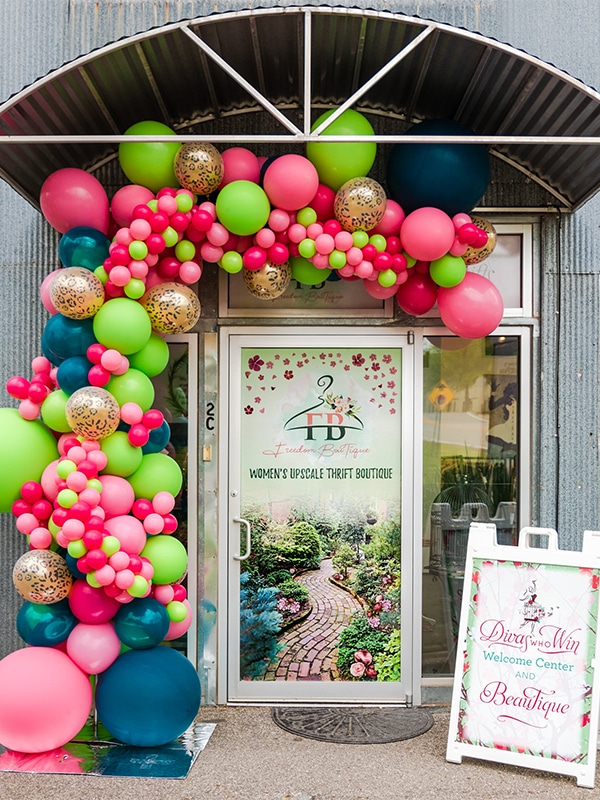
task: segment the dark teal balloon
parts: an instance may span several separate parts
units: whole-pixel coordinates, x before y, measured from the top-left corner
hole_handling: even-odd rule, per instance
[[[119,656],[113,664],[99,676],[96,693],[96,705],[100,721],[117,740],[129,745],[143,747],[156,747],[169,743],[185,732],[195,719],[200,705],[200,683],[196,670],[190,661],[178,651],[165,646],[128,651]]]
[[[19,635],[28,645],[52,647],[65,641],[78,622],[77,618],[72,614],[67,598],[53,604],[38,604],[26,601],[18,612],[16,626]]]
[[[86,579],[86,574],[80,571],[77,566],[77,559],[72,556],[65,550],[64,556],[67,566],[69,570],[75,579]]]
[[[50,360],[53,365],[58,366],[65,360],[74,356],[84,356],[89,346],[97,342],[93,332],[93,318],[80,320],[71,319],[60,314],[56,314],[49,319],[45,326],[41,340],[41,347],[43,355]]]
[[[387,187],[389,197],[399,203],[407,214],[418,208],[431,206],[441,209],[451,216],[459,212],[469,212],[479,203],[487,188],[490,176],[490,160],[486,146],[482,144],[437,144],[397,143],[392,146],[387,165]],[[427,120],[408,129],[405,134],[416,135],[474,135],[472,130],[456,122],[447,120]]]
[[[142,446],[142,453],[145,454],[161,452],[167,445],[171,437],[171,432],[170,427],[166,420],[164,420],[160,427],[150,431],[148,443]]]
[[[120,608],[114,619],[115,630],[121,642],[133,649],[145,649],[154,647],[162,642],[167,634],[170,626],[170,619],[165,606],[152,598],[138,598]]]
[[[110,240],[99,230],[86,226],[78,226],[64,233],[60,240],[58,251],[60,260],[65,267],[82,267],[92,270],[103,264],[109,254]]]
[[[69,396],[79,389],[89,385],[88,374],[93,365],[91,361],[85,356],[73,356],[62,362],[58,368],[57,373],[57,378],[60,388]]]

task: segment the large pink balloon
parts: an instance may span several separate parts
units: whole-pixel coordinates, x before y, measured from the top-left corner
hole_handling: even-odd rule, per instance
[[[89,716],[92,706],[92,692],[89,679],[66,654],[54,648],[42,647],[30,647],[14,651],[0,661],[0,741],[7,749],[28,753],[39,753],[59,747],[68,742],[80,731]]]
[[[413,270],[406,281],[398,287],[397,296],[397,303],[404,312],[413,316],[419,316],[429,311],[435,304],[438,294],[438,287],[428,274],[417,272]]]
[[[149,188],[136,184],[130,184],[120,188],[113,196],[110,205],[110,212],[115,223],[120,227],[128,227],[133,218],[133,210],[138,205],[145,205],[156,196]]]
[[[504,310],[503,301],[499,291],[490,280],[483,276],[473,272],[467,272],[465,278],[456,286],[448,288],[440,287],[438,294],[438,307],[442,321],[452,332],[463,338],[473,339],[487,336],[496,329],[502,318]]]
[[[69,635],[66,642],[67,654],[80,669],[89,674],[99,674],[108,668],[120,654],[121,643],[113,625],[109,622],[98,624],[78,623]]]
[[[220,184],[220,188],[234,181],[241,180],[246,180],[255,183],[259,183],[260,177],[260,164],[257,156],[246,148],[240,147],[232,147],[224,150],[221,154],[224,167],[224,177]]]
[[[276,158],[266,169],[263,182],[263,188],[273,206],[289,211],[298,210],[307,206],[315,196],[319,187],[319,177],[316,169],[310,161],[303,156],[295,154],[288,154]]]
[[[118,476],[107,474],[99,477],[102,488],[100,500],[100,505],[106,513],[106,519],[118,516],[129,514],[133,505],[135,499],[135,495],[130,483],[125,479]]]
[[[76,168],[63,168],[51,174],[43,183],[40,193],[40,204],[42,212],[51,226],[62,233],[79,226],[86,226],[94,228],[106,234],[108,230],[110,217],[108,197],[101,183],[92,175],[84,170]]]
[[[432,207],[421,207],[407,215],[401,227],[400,236],[404,248],[407,253],[418,261],[431,261],[439,259],[449,251],[454,242],[455,234],[454,225],[451,218],[442,210]]]
[[[147,537],[142,523],[136,518],[130,515],[119,515],[106,520],[105,523],[105,530],[119,540],[122,550],[131,555],[139,555],[145,546]]]

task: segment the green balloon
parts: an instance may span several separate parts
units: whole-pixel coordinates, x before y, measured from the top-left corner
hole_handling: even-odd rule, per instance
[[[130,367],[142,372],[149,377],[154,377],[163,372],[167,365],[169,360],[169,348],[167,343],[162,336],[152,331],[149,341],[139,350],[135,353],[128,356]]]
[[[13,502],[19,498],[21,486],[28,481],[39,481],[44,470],[50,463],[58,458],[57,442],[51,431],[38,419],[30,421],[23,419],[16,408],[0,408],[0,512],[10,512]]]
[[[461,283],[466,274],[466,265],[464,259],[459,256],[453,256],[448,254],[430,263],[430,276],[435,283],[439,286],[448,288],[453,287]]]
[[[93,319],[93,332],[96,340],[109,349],[114,349],[125,355],[136,353],[148,343],[152,330],[150,319],[142,305],[134,300],[127,298],[113,298],[103,304]]]
[[[136,472],[142,462],[143,454],[141,447],[132,446],[128,439],[127,433],[123,431],[117,431],[100,441],[101,450],[105,453],[107,459],[107,464],[102,473],[126,478]]]
[[[216,211],[219,221],[232,233],[243,236],[255,234],[266,225],[271,209],[270,202],[264,190],[256,183],[244,180],[238,180],[225,185],[219,192],[216,202]]]
[[[44,422],[50,429],[61,433],[65,433],[72,430],[66,416],[65,408],[70,396],[60,389],[49,393],[41,406],[41,415]]]
[[[226,251],[219,262],[219,266],[225,271],[230,274],[235,274],[239,272],[243,269],[243,259],[241,254],[236,251]]]
[[[169,584],[178,582],[186,573],[188,562],[187,552],[183,544],[177,539],[169,535],[160,534],[149,537],[146,545],[140,555],[149,560],[154,568],[153,583],[158,584]]]
[[[181,146],[178,142],[161,141],[163,142],[124,142],[119,145],[118,155],[121,168],[127,177],[132,183],[144,186],[156,193],[163,187],[170,187],[175,188],[180,186],[174,170],[174,160]],[[176,136],[175,131],[162,123],[151,121],[143,121],[133,125],[125,131],[125,135],[151,135]]]
[[[328,143],[324,142],[308,142],[306,149],[307,157],[317,170],[320,181],[335,191],[339,190],[344,183],[352,178],[367,176],[375,160],[376,154],[376,144],[372,142],[338,142]],[[375,133],[367,118],[353,109],[347,109],[323,132],[322,137],[329,135],[354,135],[367,136]],[[311,129],[313,131],[333,113],[332,109],[324,113],[316,120]]]
[[[290,257],[291,274],[293,279],[306,286],[312,286],[321,283],[327,279],[331,273],[331,269],[320,269],[314,266],[311,262],[304,258],[298,257]]]
[[[140,406],[144,412],[149,410],[154,402],[155,392],[154,387],[149,377],[144,373],[136,369],[129,368],[123,375],[112,376],[105,388],[116,399],[121,407],[128,402],[133,402]]]
[[[163,491],[170,492],[173,496],[177,496],[181,490],[183,482],[182,472],[177,462],[169,456],[163,453],[152,453],[144,455],[137,470],[129,476],[129,483],[133,487],[136,498],[146,498],[152,500],[157,493]]]

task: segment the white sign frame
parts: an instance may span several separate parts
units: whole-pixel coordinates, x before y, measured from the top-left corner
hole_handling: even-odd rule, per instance
[[[446,760],[459,764],[464,756],[573,776],[581,787],[594,788],[600,699],[595,674],[599,656],[598,622],[600,570],[600,531],[584,531],[582,552],[559,550],[556,530],[545,528],[522,528],[517,546],[497,545],[495,524],[475,523],[470,526]]]

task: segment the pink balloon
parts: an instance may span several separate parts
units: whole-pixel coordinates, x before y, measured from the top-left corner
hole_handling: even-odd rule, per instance
[[[146,544],[146,533],[141,522],[133,516],[127,514],[113,517],[105,521],[105,528],[109,533],[118,539],[121,545],[121,549],[130,554],[137,555],[142,551]]]
[[[319,187],[319,179],[317,171],[313,164],[303,156],[295,154],[286,154],[275,159],[269,166],[264,174],[263,187],[273,206],[289,211],[297,210],[307,206],[315,196]]]
[[[40,479],[44,494],[48,500],[53,501],[55,500],[58,494],[58,478],[56,472],[56,467],[58,463],[58,458],[47,465],[47,466],[44,470]]]
[[[467,272],[462,282],[456,286],[449,288],[440,288],[438,292],[438,307],[442,321],[451,331],[462,338],[473,339],[488,336],[500,323],[504,310],[503,300],[496,286],[488,278],[473,272]]]
[[[92,707],[92,692],[89,679],[64,652],[50,647],[29,647],[14,651],[0,661],[0,741],[8,749],[24,753],[39,753],[59,747],[68,742],[80,731],[87,719]]]
[[[391,199],[387,199],[386,204],[386,208],[382,219],[377,226],[369,231],[369,235],[378,234],[385,236],[398,236],[401,226],[405,219],[405,213],[399,204],[395,201]]]
[[[120,605],[114,598],[108,596],[102,588],[93,587],[84,579],[76,579],[73,583],[68,598],[69,607],[76,618],[81,622],[92,624],[98,624],[107,622],[114,617],[119,609]]]
[[[55,276],[62,271],[62,267],[53,271],[45,277],[40,287],[40,296],[42,303],[47,311],[52,315],[54,315],[58,312],[52,301],[50,294],[50,286]]]
[[[94,176],[84,170],[76,168],[63,168],[52,173],[43,183],[40,193],[40,207],[47,221],[59,232],[64,233],[75,227],[82,226],[92,227],[106,234],[109,226],[109,202],[104,187]]]
[[[372,297],[383,300],[391,297],[395,295],[398,289],[397,285],[395,284],[390,287],[384,287],[376,280],[365,280],[363,284],[366,292]]]
[[[121,643],[111,622],[96,624],[78,623],[68,636],[66,644],[68,655],[79,668],[89,674],[99,674],[108,668],[116,659],[120,653]]]
[[[405,282],[398,287],[397,292],[397,298],[398,304],[404,312],[413,316],[420,316],[430,310],[435,304],[438,294],[438,287],[428,274],[419,273],[413,271]]]
[[[432,207],[423,207],[415,210],[408,215],[401,226],[400,237],[405,251],[416,260],[425,261],[437,260],[449,251],[454,241],[455,231],[452,219],[442,210]]]
[[[334,218],[334,208],[336,192],[328,186],[324,184],[319,184],[316,193],[310,202],[310,206],[316,213],[319,221],[324,222]]]
[[[128,227],[133,218],[133,211],[136,206],[141,205],[145,205],[156,196],[148,188],[134,184],[130,184],[119,189],[112,198],[110,206],[110,211],[114,221],[119,227]]]
[[[191,625],[193,614],[191,605],[187,599],[185,599],[181,602],[186,606],[187,612],[186,618],[180,622],[171,622],[165,640],[168,641],[178,638],[187,632]]]
[[[118,476],[108,474],[99,476],[102,487],[100,499],[100,507],[105,510],[107,519],[129,514],[131,510],[135,497],[134,490],[127,480]]]
[[[256,155],[246,148],[238,147],[232,147],[224,150],[221,155],[224,167],[224,177],[220,185],[221,188],[234,181],[241,180],[246,180],[255,183],[259,183],[260,177],[260,164]]]

